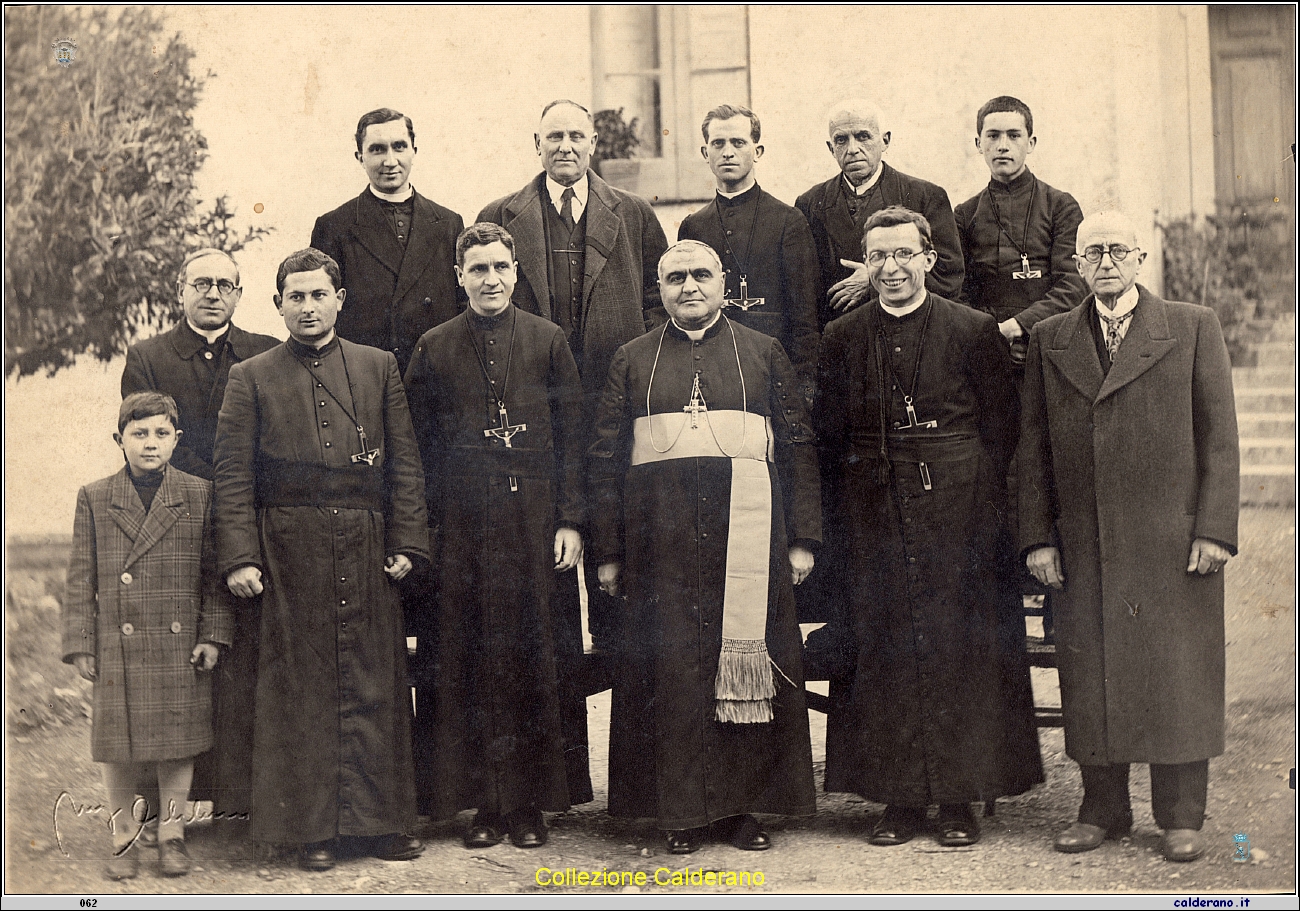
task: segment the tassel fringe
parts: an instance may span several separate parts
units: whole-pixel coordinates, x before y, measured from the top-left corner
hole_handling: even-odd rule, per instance
[[[741,723],[764,723],[773,720],[771,700],[777,692],[765,640],[724,639],[715,683],[716,717],[720,722]]]

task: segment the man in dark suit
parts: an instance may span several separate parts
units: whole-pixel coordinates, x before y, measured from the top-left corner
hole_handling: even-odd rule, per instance
[[[597,139],[590,113],[575,101],[559,100],[545,106],[534,141],[545,170],[522,189],[487,205],[476,221],[498,223],[514,236],[520,275],[512,300],[521,309],[544,316],[563,328],[579,369],[584,392],[584,414],[589,427],[614,354],[620,346],[667,320],[662,311],[656,265],[667,248],[666,236],[648,201],[610,186],[587,167]],[[597,646],[613,645],[615,605],[599,588],[594,566],[586,567],[591,632]]]
[[[1084,794],[1077,822],[1056,837],[1055,848],[1067,854],[1093,850],[1107,838],[1127,834],[1133,821],[1128,788],[1130,762],[1150,762],[1152,810],[1166,860],[1186,862],[1201,856],[1209,758],[1224,751],[1225,642],[1223,565],[1236,552],[1239,498],[1239,453],[1231,368],[1218,319],[1207,307],[1162,300],[1135,282],[1145,256],[1130,221],[1114,212],[1090,216],[1078,227],[1076,266],[1093,293],[1076,308],[1036,323],[1031,333],[1025,376],[1019,452],[1019,520],[1027,567],[1040,582],[1057,589],[1056,634],[1066,753],[1080,765]]]
[[[337,331],[340,338],[393,352],[403,372],[422,333],[458,314],[462,304],[455,276],[455,241],[464,226],[461,216],[415,192],[408,177],[417,151],[411,118],[384,107],[363,115],[357,125],[355,155],[368,176],[369,186],[356,198],[317,219],[311,237],[311,246],[327,254],[340,265],[348,306],[338,316]]]
[[[210,481],[213,477],[213,451],[218,418],[231,367],[280,344],[275,337],[241,331],[230,321],[242,294],[239,267],[226,252],[206,247],[188,255],[179,270],[176,284],[185,319],[167,332],[135,344],[129,349],[121,384],[123,398],[135,392],[154,391],[171,396],[178,405],[180,438],[170,463],[172,467]],[[215,670],[213,683],[214,747],[196,759],[191,794],[192,800],[212,800],[219,818],[236,818],[250,811],[251,750],[253,729],[253,704],[257,655],[255,633],[256,603],[236,603],[234,642]],[[144,831],[146,840],[153,835],[152,826]]]
[[[860,261],[864,225],[869,216],[886,207],[900,206],[922,214],[930,224],[937,261],[926,279],[926,289],[947,299],[958,299],[963,284],[963,258],[952,208],[945,190],[934,184],[899,172],[882,161],[892,134],[882,129],[880,112],[872,102],[853,98],[834,105],[830,111],[828,147],[842,173],[810,189],[795,201],[807,220],[817,246],[826,298],[820,301],[819,319],[822,326],[846,310],[876,298],[868,270]]]

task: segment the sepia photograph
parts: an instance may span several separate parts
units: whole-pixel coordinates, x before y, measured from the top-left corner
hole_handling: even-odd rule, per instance
[[[4,7],[5,661],[4,896],[16,908],[263,896],[273,907],[402,904],[427,896],[489,896],[515,906],[559,901],[768,903],[785,895],[878,896],[911,908],[949,899],[980,907],[1083,906],[1116,894],[1143,908],[1296,906],[1296,5],[619,5],[11,5]]]

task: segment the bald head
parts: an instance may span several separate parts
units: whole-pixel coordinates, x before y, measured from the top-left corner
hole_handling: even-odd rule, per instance
[[[720,258],[714,248],[702,242],[688,239],[679,241],[670,246],[661,257],[658,263],[658,278],[663,279],[665,272],[665,264],[677,254],[699,253],[709,258],[717,268],[719,272],[723,271]]]
[[[883,130],[882,123],[882,115],[877,105],[869,100],[860,98],[852,98],[842,100],[831,106],[827,115],[829,132],[833,134],[836,122],[848,119],[869,121],[876,126],[878,130]]]
[[[1131,221],[1121,212],[1112,210],[1099,212],[1085,218],[1078,229],[1076,239],[1076,252],[1082,254],[1088,245],[1097,243],[1099,238],[1104,238],[1111,243],[1122,243],[1130,247],[1136,247],[1138,243],[1137,233]]]
[[[872,103],[863,99],[847,99],[832,106],[828,115],[828,148],[840,167],[846,179],[855,187],[871,179],[880,167],[881,159],[890,142],[890,132],[882,130],[880,110]]]
[[[1128,218],[1119,212],[1109,211],[1092,215],[1082,222],[1077,233],[1075,262],[1080,273],[1100,304],[1113,309],[1117,300],[1134,286],[1147,254],[1139,249],[1136,229]]]
[[[591,115],[585,107],[568,100],[556,100],[544,107],[535,138],[535,146],[549,177],[564,187],[574,186],[586,173],[597,139]]]

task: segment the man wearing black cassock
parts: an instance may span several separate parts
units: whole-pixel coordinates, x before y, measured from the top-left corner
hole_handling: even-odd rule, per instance
[[[923,279],[935,260],[928,223],[919,214],[897,207],[875,213],[865,225],[864,254],[880,302],[850,312],[829,326],[821,349],[816,420],[828,490],[828,535],[841,536],[842,562],[835,573],[845,591],[857,665],[851,683],[832,681],[832,704],[828,719],[826,790],[853,792],[888,807],[869,837],[874,845],[901,845],[920,831],[928,805],[939,804],[939,842],[945,846],[973,845],[981,834],[969,804],[1023,792],[1042,779],[1020,605],[1003,594],[993,565],[1006,539],[998,534],[1006,468],[1015,441],[1017,405],[1006,346],[992,318],[928,292]]]
[[[680,241],[659,263],[660,287],[670,323],[618,349],[601,399],[589,461],[594,553],[601,585],[615,596],[626,588],[628,617],[611,712],[609,811],[613,816],[656,817],[674,855],[694,852],[712,824],[716,835],[747,851],[771,846],[751,813],[808,815],[815,811],[810,744],[793,588],[811,572],[822,526],[816,456],[796,376],[778,341],[721,316],[724,285],[722,265],[713,249],[696,241]]]
[[[403,835],[416,820],[405,633],[394,583],[410,573],[413,560],[428,561],[428,539],[423,474],[396,360],[391,353],[337,339],[333,326],[345,297],[336,263],[322,252],[307,248],[288,257],[278,269],[276,304],[292,337],[289,341],[232,368],[218,424],[215,478],[219,569],[232,593],[243,599],[261,595],[260,645],[254,734],[251,836],[261,842],[296,845],[302,867],[320,872],[334,866],[340,836],[363,838],[364,851],[384,859],[405,861],[421,853],[419,840]]]
[[[428,676],[417,693],[417,786],[434,817],[445,818],[470,807],[479,810],[464,840],[471,849],[497,845],[506,831],[516,847],[540,847],[548,838],[541,810],[565,811],[570,804],[562,739],[553,606],[557,575],[576,566],[582,550],[584,440],[580,378],[561,328],[510,304],[516,277],[513,237],[496,224],[480,223],[463,232],[457,243],[457,277],[469,295],[470,309],[422,337],[405,378],[413,421],[424,462],[437,592],[428,640],[419,642],[421,664]]]
[[[707,244],[720,254],[726,274],[725,312],[731,320],[779,339],[802,380],[810,403],[819,331],[817,313],[820,281],[817,254],[804,215],[762,190],[754,178],[755,162],[763,156],[760,121],[749,109],[723,104],[705,115],[702,127],[704,142],[701,152],[716,177],[716,198],[683,220],[677,239],[694,239]]]

